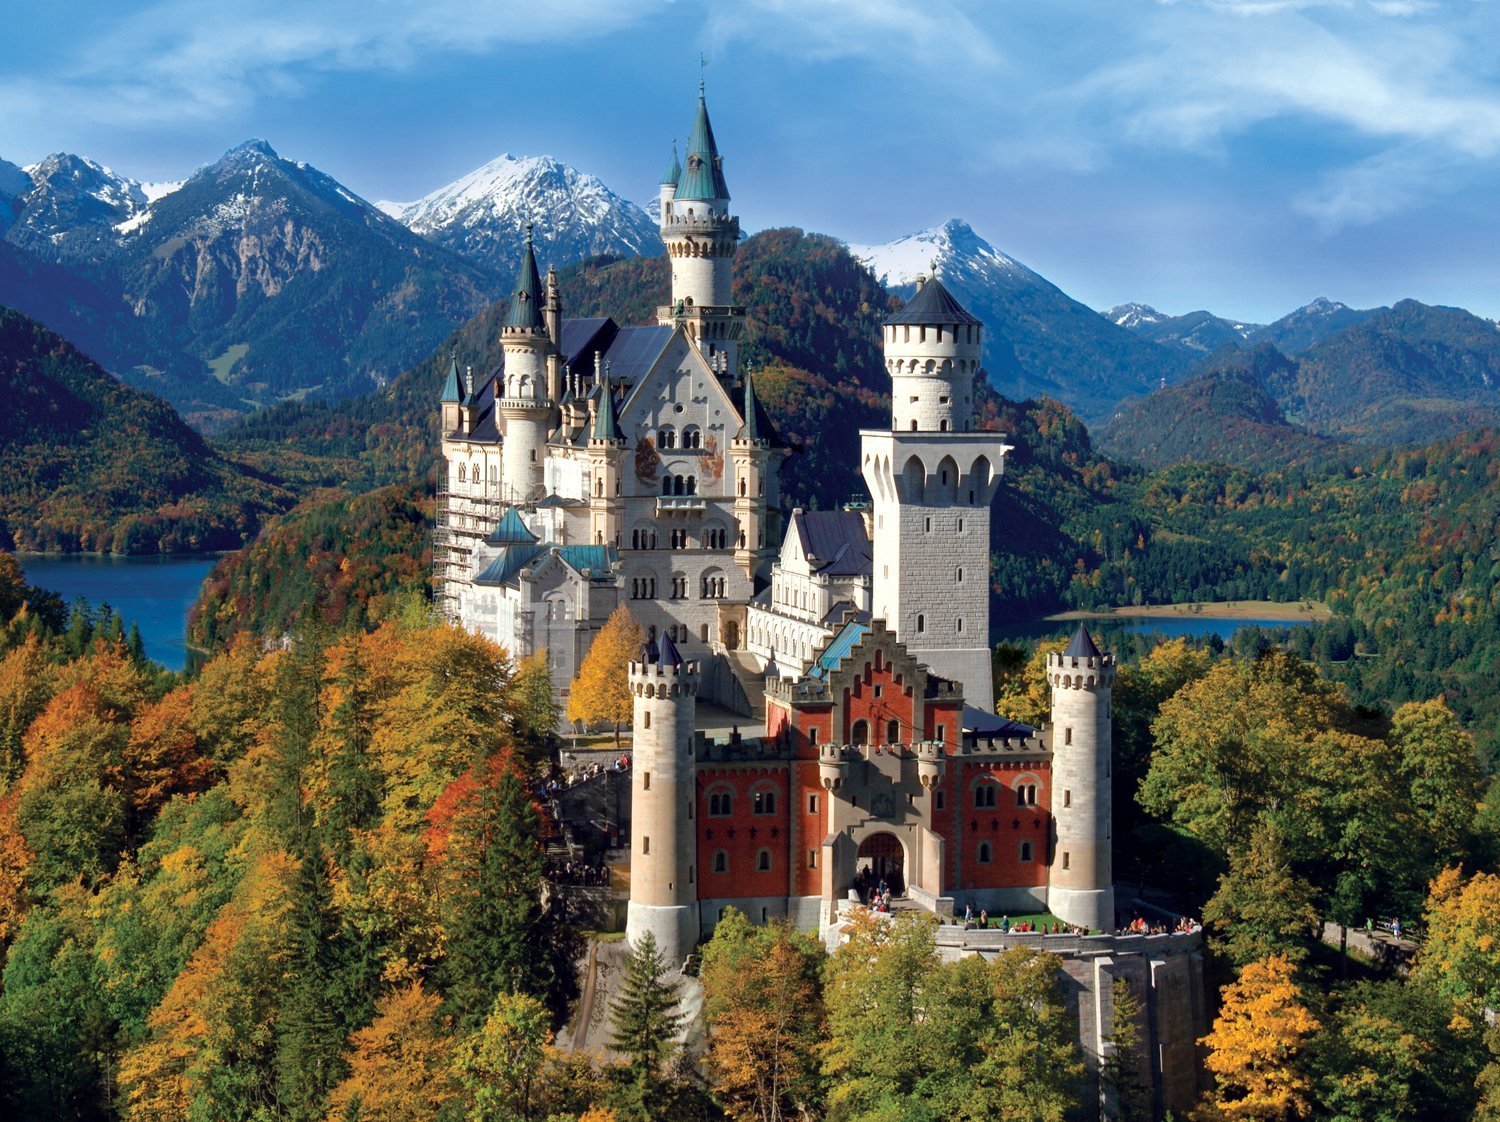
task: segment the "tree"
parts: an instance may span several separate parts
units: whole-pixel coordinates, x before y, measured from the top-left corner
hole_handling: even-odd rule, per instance
[[[532,769],[540,768],[549,760],[562,712],[555,698],[545,650],[522,659],[516,669],[512,685],[518,748]]]
[[[551,1016],[545,1004],[528,994],[502,993],[497,997],[483,1025],[458,1044],[454,1068],[460,1081],[467,1090],[471,1104],[467,1117],[470,1122],[531,1122],[537,1115],[538,1085],[553,1036],[550,1025]]]
[[[622,603],[611,615],[595,638],[572,686],[567,708],[567,719],[588,724],[606,721],[614,723],[616,748],[620,744],[620,726],[633,718],[633,704],[628,685],[628,662],[639,657],[644,639],[642,629]]]
[[[1425,915],[1426,935],[1418,958],[1416,975],[1475,1016],[1480,1010],[1500,1008],[1500,919],[1500,875],[1479,872],[1466,880],[1460,868],[1448,868],[1432,882]]]
[[[377,1003],[374,1022],[352,1034],[344,1058],[350,1073],[330,1094],[327,1122],[343,1122],[350,1119],[368,1119],[383,1122],[429,1122],[460,1093],[451,1073],[455,1042],[449,1021],[440,1015],[441,996],[426,992],[417,981],[384,995]]]
[[[1025,1118],[1043,1122],[1061,1122],[1079,1106],[1077,1083],[1085,1071],[1074,1040],[1075,1030],[1056,979],[1062,963],[1055,955],[1015,946],[999,954],[988,967],[994,995],[978,1039],[983,1058],[971,1073],[971,1087],[958,1098],[956,1117],[974,1122],[996,1118]]]
[[[1296,963],[1305,958],[1319,917],[1312,904],[1313,888],[1291,871],[1286,842],[1276,824],[1264,821],[1255,827],[1247,849],[1233,853],[1229,870],[1220,880],[1218,889],[1205,906],[1204,917],[1232,962],[1239,967],[1277,953]]]
[[[1421,831],[1425,859],[1443,861],[1460,852],[1473,824],[1477,807],[1475,794],[1483,788],[1472,737],[1462,729],[1446,702],[1441,699],[1408,703],[1398,708],[1392,720],[1389,740],[1397,751],[1398,767]]]
[[[1274,956],[1246,965],[1238,980],[1223,989],[1221,1008],[1211,1032],[1200,1041],[1209,1049],[1205,1064],[1216,1080],[1216,1088],[1205,1097],[1205,1109],[1197,1116],[1203,1119],[1250,1119],[1274,1121],[1309,1115],[1311,1082],[1303,1068],[1302,1051],[1320,1024],[1303,1004],[1295,982],[1295,968],[1285,957]]]
[[[678,983],[667,979],[669,969],[652,933],[646,931],[627,957],[620,995],[611,1005],[611,1047],[628,1058],[628,1069],[637,1088],[649,1088],[659,1080],[668,1062],[677,1050],[676,1035],[687,1019],[679,1007]]]
[[[1152,1115],[1151,1089],[1141,1078],[1142,1036],[1141,1026],[1144,1008],[1128,978],[1118,976],[1111,985],[1112,1010],[1111,1027],[1105,1038],[1106,1051],[1101,1066],[1101,1080],[1106,1094],[1112,1102],[1113,1112],[1110,1116],[1115,1122],[1150,1122]]]
[[[708,1060],[713,1093],[733,1119],[773,1122],[796,1117],[817,1099],[815,1052],[821,1036],[822,1006],[819,972],[824,955],[817,942],[784,924],[756,927],[733,908],[720,921],[704,951],[701,972],[710,1035]]]

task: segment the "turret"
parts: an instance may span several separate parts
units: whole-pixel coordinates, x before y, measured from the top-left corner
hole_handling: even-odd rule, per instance
[[[687,146],[684,166],[674,178],[675,156],[661,187],[661,233],[672,263],[672,303],[658,310],[658,322],[665,325],[680,324],[716,370],[722,365],[729,379],[737,378],[737,347],[744,328],[744,308],[732,305],[732,266],[740,235],[738,219],[729,214],[730,197],[701,86],[697,112]]]
[[[450,365],[444,381],[440,397],[442,435],[446,436],[458,430],[460,422],[460,409],[465,399],[464,387],[459,374],[455,356],[450,357]]]
[[[902,310],[884,321],[884,350],[887,369],[892,378],[893,431],[904,432],[969,432],[973,415],[973,383],[980,364],[982,323],[959,304],[940,281],[918,276],[916,294]]]
[[[667,223],[670,207],[682,175],[682,170],[678,157],[676,142],[674,140],[671,160],[662,178],[659,191],[659,222],[664,227]]]
[[[1052,812],[1056,832],[1049,879],[1049,910],[1062,920],[1098,931],[1113,931],[1115,922],[1112,861],[1111,717],[1116,658],[1101,652],[1082,624],[1063,653],[1048,655],[1047,674],[1052,693]]]
[[[733,474],[734,512],[737,527],[734,545],[736,563],[747,577],[751,578],[768,565],[775,551],[775,526],[769,524],[768,507],[779,499],[775,494],[768,495],[768,484],[774,485],[775,474],[770,460],[784,447],[757,399],[753,378],[747,376],[744,383],[743,423],[730,442],[729,463]]]
[[[534,500],[542,490],[546,435],[552,406],[547,384],[547,358],[553,349],[544,317],[542,290],[532,244],[532,229],[528,223],[525,247],[507,317],[500,333],[505,356],[504,385],[497,404],[503,427],[502,456],[506,499],[514,503]]]
[[[590,498],[592,541],[596,544],[620,544],[623,508],[621,475],[624,443],[618,428],[612,387],[607,366],[592,398],[594,406],[589,422],[587,454],[593,478],[593,491]]]
[[[699,663],[685,661],[670,637],[664,633],[659,643],[647,643],[639,660],[628,663],[628,681],[633,700],[633,718],[630,893],[626,929],[627,939],[633,947],[647,931],[652,932],[667,962],[679,965],[697,942],[700,931],[697,900],[695,823],[696,771],[693,743],[696,697],[700,683]]]
[[[550,403],[557,403],[562,395],[561,377],[562,369],[562,357],[560,351],[562,315],[560,288],[555,267],[549,264],[545,286],[545,324],[550,344],[546,362],[546,395]]]

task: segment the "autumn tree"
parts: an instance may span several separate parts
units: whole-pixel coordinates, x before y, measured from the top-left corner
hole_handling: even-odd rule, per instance
[[[1207,1122],[1220,1119],[1280,1120],[1307,1117],[1311,1109],[1311,1081],[1305,1070],[1302,1053],[1319,1023],[1303,1003],[1295,982],[1295,968],[1286,958],[1274,956],[1246,965],[1237,980],[1224,988],[1221,1007],[1211,1032],[1200,1041],[1209,1049],[1205,1063],[1217,1086],[1205,1096],[1204,1106],[1196,1117]]]
[[[451,1071],[456,1043],[450,1023],[440,1013],[442,998],[413,981],[378,1000],[374,1022],[352,1034],[344,1058],[350,1072],[329,1095],[328,1122],[341,1122],[353,1118],[378,1119],[382,1122],[428,1122],[461,1093]]]
[[[502,993],[496,998],[483,1024],[457,1044],[454,1068],[459,1082],[466,1088],[469,1101],[468,1122],[528,1122],[537,1117],[538,1087],[552,1040],[551,1015],[544,1003],[525,993]]]
[[[1275,822],[1264,822],[1255,826],[1248,846],[1231,854],[1229,869],[1220,880],[1217,891],[1204,907],[1204,918],[1213,931],[1217,944],[1238,967],[1277,953],[1293,962],[1300,962],[1307,955],[1318,920],[1312,886],[1293,873],[1286,840]]]
[[[714,1096],[734,1119],[774,1122],[797,1117],[819,1099],[815,1054],[821,1036],[822,1004],[819,972],[825,956],[817,941],[782,924],[755,927],[738,911],[731,909],[721,919],[704,951],[701,972],[710,1035],[708,1059]]]
[[[1448,868],[1438,875],[1431,885],[1424,918],[1426,933],[1417,961],[1416,976],[1474,1015],[1485,1009],[1500,1009],[1500,898],[1500,875],[1480,872],[1466,879],[1459,868]]]
[[[617,749],[620,741],[620,726],[633,718],[633,705],[628,686],[627,662],[639,657],[645,634],[622,603],[611,615],[595,638],[572,686],[567,707],[567,719],[587,724],[613,722]]]

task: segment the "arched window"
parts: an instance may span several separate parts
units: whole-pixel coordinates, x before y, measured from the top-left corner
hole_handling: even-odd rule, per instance
[[[761,849],[758,854],[757,859],[757,872],[770,872],[772,869],[772,861],[770,849]]]
[[[977,859],[978,863],[985,864],[991,863],[992,859],[992,847],[990,841],[981,841],[978,846]]]
[[[467,468],[466,464],[460,463],[458,466],[458,478],[460,482],[467,482]]]
[[[994,808],[997,804],[998,784],[992,780],[984,779],[974,788],[974,804],[976,808]]]
[[[1015,789],[1017,806],[1035,806],[1037,795],[1037,783],[1021,783]]]
[[[676,445],[676,438],[674,429],[669,426],[664,426],[659,430],[657,438],[657,445],[659,449],[673,449]]]
[[[686,478],[686,495],[697,495],[697,485],[696,476],[690,475]]]
[[[733,809],[732,792],[727,789],[720,789],[709,792],[709,815],[715,817],[726,817],[731,815]]]
[[[868,723],[863,719],[859,719],[852,723],[850,734],[850,743],[857,745],[863,745],[868,743],[869,739]]]
[[[663,496],[668,496],[672,494],[672,477],[664,475],[662,478],[662,490],[661,492]]]
[[[1021,841],[1019,849],[1019,860],[1023,863],[1030,863],[1033,859],[1033,846],[1031,841]]]
[[[719,850],[714,853],[712,867],[714,873],[728,873],[729,861],[727,852],[723,850]]]
[[[921,634],[925,632],[925,615],[920,613],[916,616],[915,625],[915,629],[918,634]]]
[[[776,790],[766,787],[760,787],[752,792],[752,812],[757,815],[775,815],[777,805]]]
[[[682,434],[682,447],[686,449],[697,449],[702,447],[702,434],[700,429],[696,426],[689,425],[684,428]]]

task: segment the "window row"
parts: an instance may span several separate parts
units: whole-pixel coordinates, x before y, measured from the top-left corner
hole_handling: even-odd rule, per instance
[[[777,791],[759,788],[751,793],[751,812],[756,815],[774,815],[777,810]],[[709,815],[713,817],[724,817],[731,816],[733,812],[734,795],[731,791],[721,789],[709,792]]]
[[[712,871],[721,875],[730,872],[730,860],[728,852],[724,850],[719,850],[714,853],[712,860]],[[773,859],[770,849],[762,849],[757,852],[755,862],[755,871],[763,873],[773,871]],[[809,867],[815,867],[816,856],[815,851],[809,851]]]
[[[993,780],[981,780],[974,789],[974,807],[982,809],[996,807],[1001,784]],[[1035,807],[1039,787],[1034,783],[1021,783],[1014,788],[1015,803],[1016,807]]]
[[[679,434],[670,426],[664,426],[657,431],[657,448],[669,450],[679,447],[686,449],[697,449],[702,447],[702,431],[696,426],[687,426],[680,433],[680,446],[678,442]]]
[[[992,843],[988,841],[982,841],[978,844],[976,858],[978,863],[987,864],[993,862],[994,852]],[[1033,844],[1030,840],[1019,842],[1018,853],[1018,860],[1022,863],[1031,863],[1034,859],[1034,853]]]

